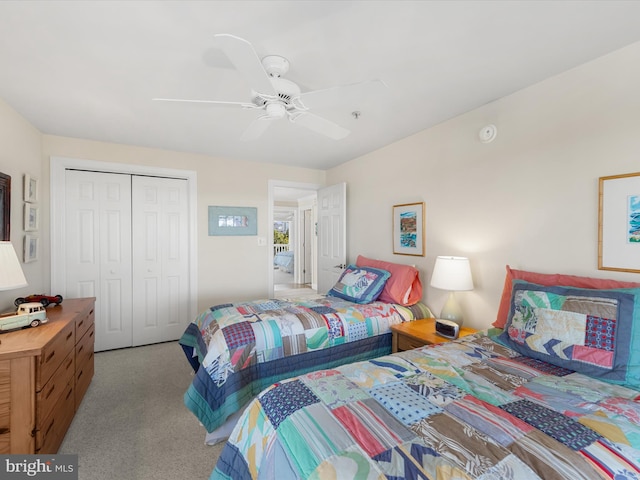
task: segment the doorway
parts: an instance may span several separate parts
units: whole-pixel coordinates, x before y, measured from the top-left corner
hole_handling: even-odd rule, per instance
[[[269,239],[269,286],[270,296],[280,298],[316,294],[317,264],[316,259],[317,239],[315,235],[315,222],[317,207],[317,191],[320,185],[270,180],[269,185],[269,220],[274,230]],[[287,245],[281,244],[283,236],[275,232],[279,230],[288,230]]]

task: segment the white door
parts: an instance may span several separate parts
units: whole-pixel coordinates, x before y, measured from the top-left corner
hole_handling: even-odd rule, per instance
[[[65,298],[96,297],[95,351],[131,346],[132,324],[131,225],[131,175],[66,170],[65,177],[66,185],[64,243],[66,263]]]
[[[326,294],[333,286],[346,266],[346,183],[335,184],[318,190],[318,294]]]
[[[65,225],[63,239],[66,261],[65,298],[96,296],[95,350],[100,351],[179,339],[188,320],[190,296],[189,275],[190,271],[187,184],[187,180],[98,172],[65,170]]]
[[[132,342],[134,346],[178,339],[184,330],[184,323],[189,314],[189,301],[188,288],[189,277],[187,180],[142,176],[134,176],[132,182],[133,211],[132,215],[133,231],[132,243],[133,247],[133,327]]]
[[[303,213],[303,284],[311,284],[313,279],[313,265],[312,261],[313,247],[313,243],[312,228],[313,224],[312,219],[312,209],[306,209]]]

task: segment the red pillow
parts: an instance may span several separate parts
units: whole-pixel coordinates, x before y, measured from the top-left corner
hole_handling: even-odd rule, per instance
[[[372,267],[388,271],[391,275],[387,280],[384,288],[377,300],[383,302],[399,304],[405,306],[413,305],[420,301],[422,297],[422,287],[418,270],[413,267],[379,260],[371,259],[358,255],[356,262],[356,266],[361,267]]]
[[[493,324],[494,327],[503,328],[506,324],[509,313],[513,279],[519,279],[544,286],[563,286],[580,288],[601,289],[634,288],[640,287],[640,283],[626,282],[608,279],[602,279],[560,274],[545,274],[512,269],[507,264],[506,271],[507,271],[503,290],[496,320]]]

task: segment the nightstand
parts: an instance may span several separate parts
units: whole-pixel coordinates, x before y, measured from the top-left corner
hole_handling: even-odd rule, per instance
[[[392,334],[392,353],[417,348],[425,345],[448,342],[452,340],[435,333],[435,318],[428,318],[405,322],[391,326]],[[477,330],[466,327],[461,327],[459,337],[462,337],[476,333]]]

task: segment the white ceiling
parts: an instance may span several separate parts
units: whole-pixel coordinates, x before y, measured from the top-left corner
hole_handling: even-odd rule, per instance
[[[362,155],[636,41],[640,41],[640,1],[628,1],[204,1],[5,1],[0,1],[0,97],[44,133],[49,134],[199,153],[221,157],[326,169]],[[350,102],[312,112],[352,130],[349,137],[333,141],[285,120],[275,122],[260,140],[242,143],[238,137],[257,115],[256,111],[200,105],[152,102],[153,96],[238,101],[249,101],[249,86],[213,41],[216,33],[229,33],[249,40],[259,55],[284,55],[292,64],[287,77],[307,92],[379,78],[388,85],[383,95],[360,102]],[[355,109],[363,113],[357,121],[351,114]]]

